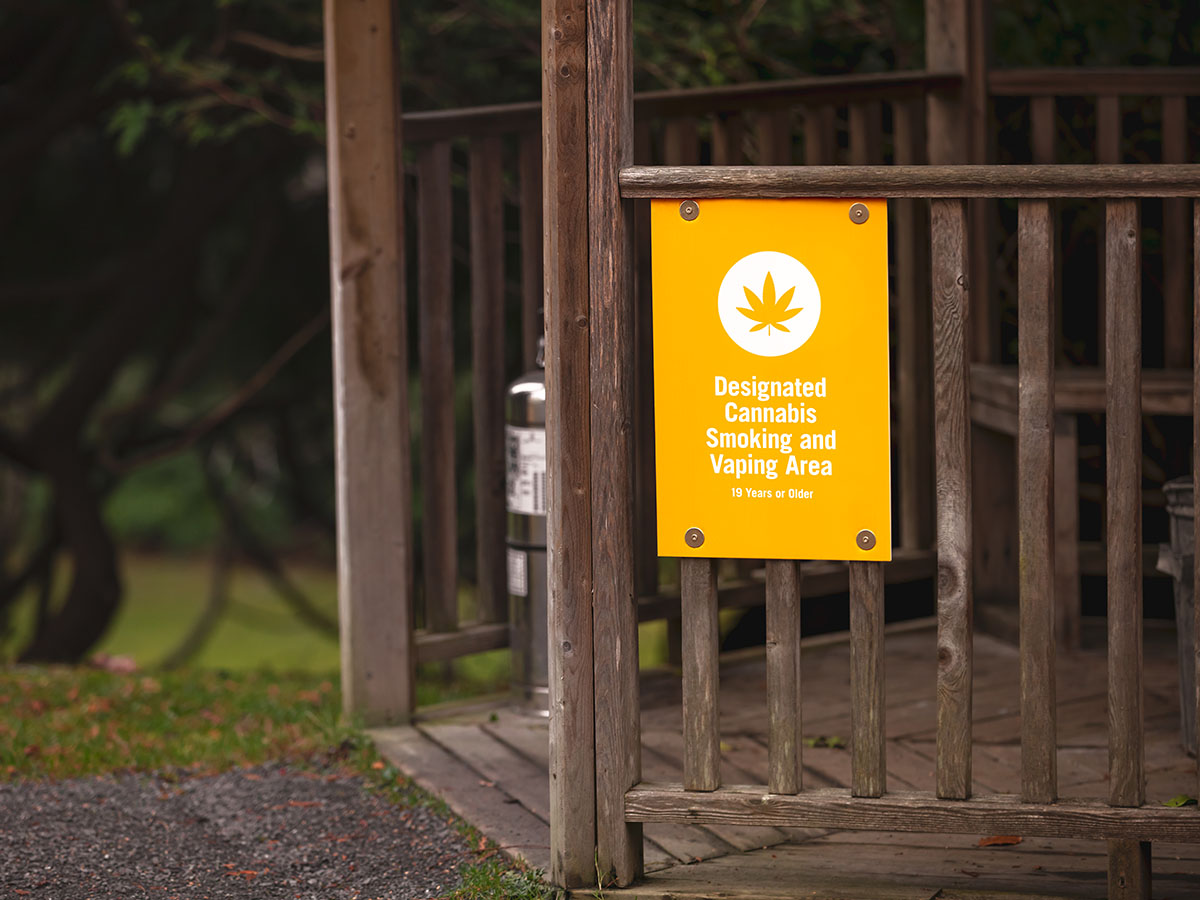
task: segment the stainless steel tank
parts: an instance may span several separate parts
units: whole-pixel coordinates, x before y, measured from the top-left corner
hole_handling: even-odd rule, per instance
[[[519,709],[534,715],[548,716],[548,579],[546,549],[546,481],[545,380],[542,366],[543,346],[539,341],[538,369],[525,374],[509,385],[506,395],[506,456],[507,572],[510,618],[510,642],[512,658],[512,689],[514,701]]]

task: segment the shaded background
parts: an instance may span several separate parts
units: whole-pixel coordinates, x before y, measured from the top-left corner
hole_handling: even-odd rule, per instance
[[[97,652],[130,655],[141,665],[267,666],[332,671],[337,669],[333,543],[332,427],[320,4],[314,0],[154,0],[15,0],[0,8],[0,568],[0,659],[76,661]],[[637,89],[675,88],[821,74],[917,68],[923,64],[923,5],[919,2],[635,0]],[[417,2],[403,4],[400,37],[405,110],[442,109],[539,97],[539,10],[536,2]],[[1007,0],[994,4],[994,66],[1195,65],[1200,44],[1200,4]],[[469,372],[456,372],[460,545],[463,582],[474,580]],[[1186,474],[1187,431],[1150,439],[1150,474]],[[503,679],[507,662],[502,652],[460,666],[450,693]],[[1063,277],[1096,280],[1095,247],[1068,242]],[[1007,137],[1024,153],[1026,125],[996,108],[1002,163]],[[1060,108],[1081,148],[1091,147],[1091,109]],[[1084,460],[1083,502],[1099,510],[1102,460]],[[508,375],[518,375],[519,323],[510,322]],[[469,360],[469,328],[456,329],[456,360]],[[462,289],[454,297],[456,319],[467,322],[470,298]],[[1151,127],[1156,114],[1148,107],[1125,118]],[[466,266],[466,234],[456,235],[456,266]],[[419,394],[412,394],[414,443],[419,437]],[[1153,541],[1164,524],[1150,515],[1146,537]]]

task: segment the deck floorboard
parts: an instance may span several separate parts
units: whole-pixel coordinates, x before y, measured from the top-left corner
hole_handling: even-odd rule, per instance
[[[959,900],[1105,897],[1106,861],[1104,843],[1030,838],[1009,846],[979,847],[979,836],[654,824],[645,826],[646,879],[632,890],[605,889],[604,897],[678,900],[804,897],[816,900]],[[499,703],[426,714],[414,727],[373,731],[382,754],[513,855],[544,869],[549,859],[548,735],[545,720],[520,714]],[[927,629],[890,634],[886,640],[888,786],[896,791],[933,789],[936,726],[934,632]],[[1107,798],[1107,726],[1104,653],[1090,650],[1058,659],[1058,730],[1059,790],[1063,798]],[[990,637],[975,636],[973,772],[975,791],[1009,793],[1021,787],[1016,649]],[[827,640],[803,652],[802,697],[805,739],[804,788],[846,786],[849,779],[849,656],[846,644]],[[720,686],[722,779],[730,783],[765,783],[767,772],[764,658],[740,653],[722,665]],[[1175,656],[1165,650],[1146,654],[1146,733],[1147,803],[1156,804],[1191,789],[1197,764],[1180,749]],[[679,673],[661,669],[643,675],[643,767],[646,780],[680,781],[682,750]],[[1200,845],[1154,845],[1154,897],[1200,900]]]

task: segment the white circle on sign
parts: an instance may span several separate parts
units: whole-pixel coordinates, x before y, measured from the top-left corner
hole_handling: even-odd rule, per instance
[[[724,277],[718,292],[718,312],[725,331],[739,347],[757,356],[774,357],[789,354],[804,344],[813,335],[820,316],[820,293],[814,277],[802,263],[787,254],[775,251],[760,251],[745,256],[732,265]]]

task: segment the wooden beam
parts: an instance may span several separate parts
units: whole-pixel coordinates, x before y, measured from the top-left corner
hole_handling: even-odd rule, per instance
[[[1054,304],[1054,219],[1049,201],[1022,201],[1018,208],[1019,435],[1018,440],[1018,488],[1020,527],[1020,604],[1021,764],[1023,800],[1050,803],[1057,798],[1055,679],[1055,560],[1054,463],[1055,427],[1053,406],[1055,337]]]
[[[795,794],[802,788],[802,770],[801,643],[801,583],[800,562],[793,560],[767,560],[766,631],[766,651],[769,789],[775,793]]]
[[[457,498],[455,462],[453,323],[451,152],[449,142],[435,142],[419,147],[416,160],[418,207],[418,317],[421,384],[421,483],[423,495],[424,624],[434,632],[452,632],[458,625],[457,554]]]
[[[624,819],[623,794],[641,779],[641,757],[637,610],[635,581],[633,435],[628,425],[634,418],[633,201],[621,199],[618,172],[633,161],[633,74],[631,1],[589,0],[587,14],[588,225],[590,329],[592,604],[594,653],[596,822],[596,876],[602,884],[628,885],[641,876],[643,842],[640,826]]]
[[[544,201],[548,491],[549,637],[551,881],[563,888],[594,884],[596,834],[592,606],[589,356],[586,21],[586,0],[542,0],[543,60]]]
[[[937,795],[942,798],[965,799],[971,795],[972,641],[972,518],[968,359],[967,355],[966,210],[964,201],[938,201],[931,205],[933,276],[933,307],[938,570],[937,595],[938,634],[937,715]]]
[[[414,707],[412,567],[413,554],[403,260],[404,236],[399,91],[392,3],[386,0],[325,0],[325,28],[336,453],[339,607],[344,712],[372,724],[405,722]]]
[[[862,797],[879,797],[886,791],[886,753],[885,730],[886,700],[885,668],[883,564],[870,562],[850,562],[850,646],[852,794]]]
[[[1194,197],[1200,194],[1200,166],[1192,165],[1014,165],[845,167],[841,166],[729,166],[660,167],[636,166],[623,170],[620,177],[623,196],[638,198],[757,198],[877,196],[891,198],[1073,198]]]
[[[638,785],[626,795],[626,816],[633,821],[666,823],[747,825],[865,831],[892,831],[984,835],[997,834],[1101,840],[1114,838],[1184,842],[1200,842],[1200,814],[1193,808],[1180,810],[1161,806],[1119,809],[1095,801],[1063,801],[1053,804],[1024,804],[1017,795],[982,795],[968,801],[938,799],[926,792],[891,792],[879,798],[854,797],[844,788],[816,789],[793,795],[770,793],[764,785],[731,785],[712,792],[686,791],[681,784],[646,784]]]

